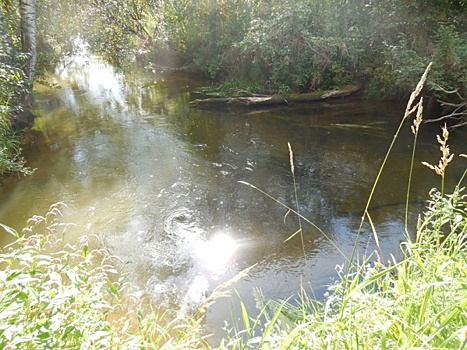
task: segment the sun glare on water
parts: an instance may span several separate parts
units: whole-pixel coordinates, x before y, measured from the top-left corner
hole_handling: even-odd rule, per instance
[[[218,272],[226,268],[230,260],[234,254],[238,247],[238,245],[233,238],[228,235],[229,234],[221,233],[215,235],[202,245],[198,248],[198,256],[209,269],[215,272]]]

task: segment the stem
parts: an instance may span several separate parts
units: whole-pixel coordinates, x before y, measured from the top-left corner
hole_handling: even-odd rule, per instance
[[[296,211],[298,215],[298,220],[300,236],[302,245],[303,255],[306,263],[307,258],[306,254],[304,241],[303,234],[301,218],[299,204],[296,180],[294,169],[293,152],[290,143],[288,143],[289,152],[290,158],[290,165],[293,179],[294,193],[296,204]]]
[[[415,135],[411,159],[409,174],[407,192],[406,198],[405,219],[405,232],[408,240],[409,239],[408,228],[408,222],[409,202],[410,196],[411,186],[413,171],[414,161],[417,141],[418,131]]]

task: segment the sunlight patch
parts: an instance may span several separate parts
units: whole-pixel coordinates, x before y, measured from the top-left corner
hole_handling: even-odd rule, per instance
[[[220,233],[215,235],[199,247],[197,252],[199,257],[206,265],[210,270],[218,272],[226,268],[229,261],[234,254],[238,247],[238,245],[232,237],[224,233]]]

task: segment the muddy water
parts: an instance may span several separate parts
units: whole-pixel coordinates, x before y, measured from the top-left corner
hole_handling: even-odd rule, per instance
[[[284,298],[296,294],[301,285],[319,297],[335,276],[335,266],[345,261],[343,256],[351,252],[362,212],[377,172],[402,115],[403,107],[392,104],[361,102],[342,104],[303,105],[262,111],[232,110],[207,111],[190,108],[187,101],[195,97],[189,92],[208,82],[185,75],[153,75],[138,73],[123,75],[96,58],[80,59],[61,68],[50,80],[61,85],[60,89],[38,88],[36,108],[38,117],[35,128],[41,135],[26,153],[30,166],[38,169],[32,176],[20,180],[8,179],[0,195],[0,221],[19,230],[31,215],[44,213],[51,204],[59,201],[66,202],[65,221],[77,224],[68,233],[70,241],[84,234],[97,234],[109,249],[121,259],[132,283],[150,295],[155,304],[175,312],[188,312],[200,305],[215,287],[235,276],[239,271],[254,265],[249,276],[233,285],[253,316],[255,312],[254,290],[259,287],[268,298]],[[407,124],[398,140],[371,205],[372,217],[377,228],[385,258],[391,253],[397,256],[400,241],[404,239],[404,207],[409,163],[413,139]],[[438,147],[434,140],[439,126],[425,125],[420,140],[411,197],[410,223],[412,227],[430,188],[439,185],[439,179],[420,164],[421,160],[437,163]],[[232,307],[238,306],[238,296],[221,300],[213,305],[207,315],[207,328],[219,335],[225,319],[230,319]],[[451,147],[454,154],[467,153],[466,132],[451,134]],[[372,252],[375,248],[372,232],[365,226],[359,244],[360,252]],[[466,165],[458,159],[449,171],[448,188],[459,178]],[[288,212],[287,206],[297,209],[301,214],[320,227],[325,234]],[[296,194],[289,160],[288,141],[293,149]],[[304,249],[299,235],[284,243],[288,239],[302,224]],[[276,201],[257,190],[240,182],[247,182],[272,196]]]

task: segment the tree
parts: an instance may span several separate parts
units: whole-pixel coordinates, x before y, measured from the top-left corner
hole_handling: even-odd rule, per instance
[[[22,49],[24,53],[30,55],[29,62],[25,70],[26,75],[32,83],[35,73],[35,68],[37,59],[36,46],[36,21],[35,4],[35,0],[20,0],[21,29],[21,37]]]
[[[21,112],[14,121],[15,128],[31,127],[35,118],[31,112],[33,104],[33,95],[32,90],[36,67],[37,56],[36,43],[36,23],[35,0],[19,0],[21,21],[20,25],[21,33],[21,44],[23,53],[27,54],[28,58],[25,67],[23,68],[27,81],[27,89],[23,90],[21,98],[22,108]]]
[[[11,38],[8,27],[7,26],[4,14],[2,9],[0,6],[0,61],[3,62],[6,60],[10,61],[11,57],[11,50],[13,46],[12,43]]]

